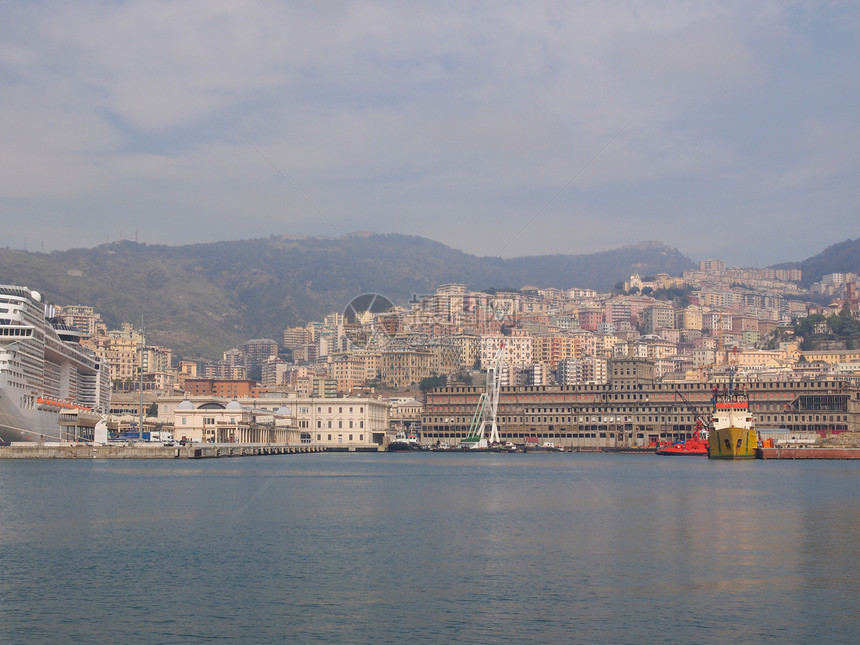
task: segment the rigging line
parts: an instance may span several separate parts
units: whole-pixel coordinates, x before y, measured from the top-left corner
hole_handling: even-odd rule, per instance
[[[233,522],[253,503],[255,499],[265,491],[292,463],[296,457],[296,453],[294,453],[288,457],[283,467],[274,474],[235,512],[231,519]]]
[[[544,206],[535,213],[507,243],[503,245],[501,249],[483,265],[473,277],[473,281],[479,276],[491,265],[497,260],[507,247],[513,243],[525,229],[533,223],[560,195],[564,191],[603,153],[626,128],[626,123],[597,153],[570,178],[565,185],[560,188]]]
[[[268,157],[237,127],[234,124],[233,128],[242,139],[274,170],[276,174],[288,184],[314,211],[319,217],[325,221],[328,226],[334,230],[356,255],[369,264],[371,263],[366,256],[360,252],[352,242],[294,182]]]
[[[595,493],[598,496],[604,501],[603,508],[607,507],[616,512],[620,512],[620,508],[614,498],[610,495],[600,486],[595,483],[593,479],[578,466],[571,466],[572,473],[576,476],[580,477]]]

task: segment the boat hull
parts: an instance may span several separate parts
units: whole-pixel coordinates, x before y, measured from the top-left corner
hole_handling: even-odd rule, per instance
[[[59,415],[57,411],[32,409],[33,410],[24,410],[15,405],[7,390],[0,388],[0,444],[8,444],[13,442],[56,441],[63,439],[58,421]]]
[[[656,455],[673,456],[709,456],[708,446],[706,442],[698,442],[691,445],[687,445],[683,443],[679,444],[674,444],[662,446],[656,450]],[[688,441],[687,443],[692,443]]]
[[[741,428],[732,426],[726,428],[712,429],[709,434],[709,441],[708,456],[712,459],[752,459],[756,458],[757,438],[757,431],[753,428]]]
[[[409,442],[393,441],[388,445],[387,450],[389,452],[405,452],[409,451],[420,450],[420,447]]]
[[[485,438],[472,437],[468,437],[464,439],[461,439],[458,446],[460,450],[486,450],[489,448],[489,444]]]

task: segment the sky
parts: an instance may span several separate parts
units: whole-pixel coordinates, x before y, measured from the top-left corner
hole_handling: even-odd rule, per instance
[[[660,240],[694,259],[716,258],[737,266],[760,266],[805,259],[840,241],[860,236],[860,2],[689,1],[423,2],[85,1],[67,3],[11,0],[0,6],[0,246],[46,252],[126,240],[173,245],[291,235],[340,235],[362,231],[424,236],[470,253],[502,257],[611,250],[646,240]]]

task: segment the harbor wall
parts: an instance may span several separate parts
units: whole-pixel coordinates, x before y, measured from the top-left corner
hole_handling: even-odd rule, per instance
[[[798,447],[775,447],[771,448],[759,448],[757,451],[757,457],[761,459],[860,459],[860,448]]]
[[[169,446],[158,444],[111,444],[99,445],[77,444],[21,444],[0,447],[0,459],[196,459],[324,452],[324,448],[319,446],[279,444],[194,444]]]

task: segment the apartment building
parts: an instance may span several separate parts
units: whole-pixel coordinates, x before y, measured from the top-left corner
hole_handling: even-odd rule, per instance
[[[675,328],[675,309],[670,303],[657,303],[643,310],[642,333],[647,334],[657,334],[661,329]]]
[[[327,359],[327,365],[329,377],[337,382],[337,391],[341,393],[351,393],[355,388],[362,387],[366,384],[368,372],[366,362],[362,356],[358,355],[344,354],[338,355],[330,355]]]
[[[418,383],[421,379],[431,376],[434,359],[433,352],[420,349],[406,349],[392,348],[381,351],[380,379],[383,384],[390,387],[405,387]]]
[[[261,367],[261,384],[265,387],[274,387],[285,386],[288,372],[291,366],[287,361],[278,357],[271,357],[264,361]]]
[[[81,305],[68,305],[57,308],[58,315],[62,317],[66,324],[76,326],[81,332],[83,337],[90,337],[106,334],[107,329],[105,324],[101,319],[101,315],[95,312],[93,307]]]
[[[532,337],[532,357],[533,361],[548,365],[550,369],[555,370],[561,360],[568,358],[574,357],[578,355],[578,342],[575,336],[564,334],[541,334]]]
[[[481,369],[486,370],[493,360],[503,343],[505,347],[504,354],[504,362],[513,372],[517,369],[526,367],[534,362],[532,338],[523,330],[514,330],[510,336],[501,334],[481,336],[480,356],[481,360]]]
[[[291,327],[285,329],[282,334],[282,346],[286,349],[293,349],[309,342],[308,333],[305,327]]]
[[[262,338],[260,339],[252,339],[245,342],[242,347],[243,362],[246,374],[250,373],[253,368],[260,366],[269,358],[278,355],[278,344],[274,339]]]
[[[235,380],[206,378],[186,378],[184,384],[187,393],[191,396],[211,396],[223,398],[236,398],[249,396],[256,385],[255,381],[248,379],[239,379]]]

